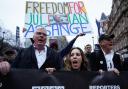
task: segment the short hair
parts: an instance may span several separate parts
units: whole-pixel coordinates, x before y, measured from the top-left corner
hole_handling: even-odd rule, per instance
[[[85,44],[85,48],[89,47],[88,46],[92,47],[91,44],[87,44],[86,46]]]
[[[101,34],[98,40],[100,42],[103,40],[109,40],[114,38],[115,37],[114,34],[110,35],[106,34],[102,34],[102,36]]]
[[[34,27],[36,28],[36,29],[34,33],[35,34],[37,30],[41,29],[46,31],[46,35],[47,37],[47,32],[45,27],[39,25],[39,26]]]
[[[42,29],[46,30],[47,29],[43,26],[39,25],[35,27],[37,32],[38,29]]]

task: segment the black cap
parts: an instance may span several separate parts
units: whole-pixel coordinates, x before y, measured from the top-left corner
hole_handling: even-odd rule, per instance
[[[101,42],[103,40],[109,40],[114,38],[115,37],[114,34],[110,35],[106,34],[102,34],[102,36],[101,34],[98,41]]]

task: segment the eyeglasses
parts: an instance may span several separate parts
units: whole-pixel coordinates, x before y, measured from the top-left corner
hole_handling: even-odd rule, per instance
[[[40,35],[47,36],[47,34],[40,32],[36,32],[36,35]]]
[[[90,47],[85,47],[88,48],[92,48]]]

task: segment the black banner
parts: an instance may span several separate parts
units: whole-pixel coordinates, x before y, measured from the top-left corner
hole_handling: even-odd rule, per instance
[[[0,78],[0,89],[128,89],[128,79],[127,81],[128,72],[121,72],[119,76],[112,72],[106,72],[101,75],[99,73],[95,72],[67,72],[65,71],[55,72],[52,74],[47,74],[46,72],[39,70],[30,70],[26,69],[20,70],[15,70],[13,69],[8,75],[4,76],[1,75]]]

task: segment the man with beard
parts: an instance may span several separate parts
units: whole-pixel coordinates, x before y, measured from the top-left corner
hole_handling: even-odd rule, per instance
[[[119,54],[113,51],[112,46],[113,48],[113,43],[112,39],[114,38],[114,35],[102,34],[99,38],[99,44],[101,49],[98,51],[92,53],[90,57],[90,62],[91,70],[94,71],[100,71],[98,72],[103,73],[105,71],[113,71],[117,74],[121,73],[118,71],[122,70],[122,61]]]

